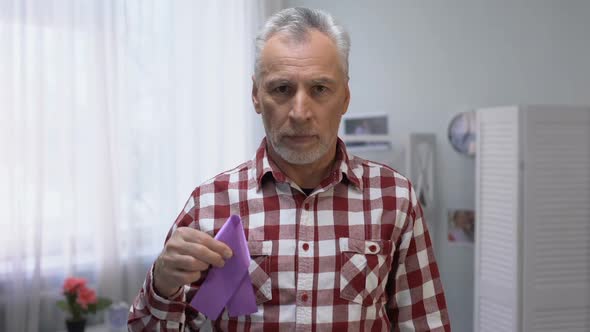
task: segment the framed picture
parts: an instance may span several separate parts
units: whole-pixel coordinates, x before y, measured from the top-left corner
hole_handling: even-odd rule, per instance
[[[418,200],[423,210],[424,217],[432,231],[434,227],[434,219],[436,215],[436,210],[434,197],[435,195],[434,170],[435,166],[435,156],[436,138],[435,134],[427,133],[411,133],[409,139],[407,175],[413,185]]]
[[[391,138],[389,137],[388,122],[388,116],[384,113],[369,113],[365,114],[348,114],[344,116],[340,128],[340,136],[348,147],[363,147],[371,149],[375,149],[386,150],[391,148]]]
[[[473,244],[475,237],[475,213],[473,210],[461,209],[448,209],[448,242],[454,244]]]
[[[372,114],[362,114],[348,115],[343,118],[342,130],[343,135],[348,136],[377,136],[388,135],[388,116],[384,113],[374,113]]]

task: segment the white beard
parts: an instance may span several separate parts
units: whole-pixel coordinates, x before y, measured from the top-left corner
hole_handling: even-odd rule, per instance
[[[319,141],[313,149],[303,152],[294,150],[280,143],[281,138],[285,133],[270,130],[265,120],[264,123],[267,139],[270,143],[273,149],[282,159],[291,164],[301,165],[310,164],[318,160],[326,154],[330,150],[329,138],[325,137],[319,136]],[[310,134],[305,131],[297,131],[293,133],[288,134]]]
[[[293,150],[277,142],[270,136],[270,142],[275,152],[283,159],[289,163],[293,164],[300,165],[310,164],[318,160],[328,152],[329,146],[324,144],[320,141],[318,145],[313,150],[301,152]]]

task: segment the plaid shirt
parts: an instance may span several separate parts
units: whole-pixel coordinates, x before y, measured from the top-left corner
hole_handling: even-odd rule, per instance
[[[339,139],[336,159],[332,171],[308,196],[269,159],[264,139],[254,159],[215,177],[195,189],[169,232],[167,240],[177,227],[192,227],[214,236],[231,214],[239,215],[242,219],[251,257],[250,273],[258,304],[258,312],[249,316],[229,317],[226,309],[216,321],[210,322],[188,304],[207,275],[167,299],[156,294],[152,282],[152,268],[130,310],[129,325],[131,331],[190,331],[197,330],[246,331],[250,330],[287,331],[335,330],[340,331],[400,331],[451,331],[443,290],[428,231],[414,190],[408,180],[391,168],[347,154],[344,144]]]

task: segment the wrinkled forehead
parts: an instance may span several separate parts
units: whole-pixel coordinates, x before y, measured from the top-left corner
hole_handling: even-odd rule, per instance
[[[286,74],[316,74],[336,76],[343,74],[342,66],[336,44],[326,35],[316,30],[313,30],[306,33],[304,38],[300,37],[296,38],[285,32],[281,32],[274,35],[268,39],[261,53],[260,63],[261,67],[261,75],[264,76],[281,73]]]

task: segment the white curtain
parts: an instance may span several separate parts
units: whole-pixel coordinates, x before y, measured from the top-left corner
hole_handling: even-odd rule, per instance
[[[85,276],[100,295],[129,303],[137,292],[149,266],[161,249],[167,231],[192,189],[202,181],[251,157],[263,132],[249,100],[253,59],[253,38],[263,19],[281,6],[281,2],[261,1],[53,0],[0,0],[0,331],[56,331],[64,328],[64,316],[54,304],[61,296],[61,285],[66,276]]]

